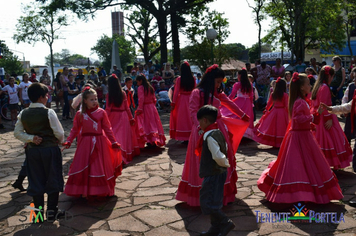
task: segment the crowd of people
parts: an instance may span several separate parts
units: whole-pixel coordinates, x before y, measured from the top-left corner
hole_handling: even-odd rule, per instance
[[[236,152],[242,138],[246,137],[262,144],[280,148],[277,159],[272,161],[257,181],[257,187],[266,194],[267,201],[279,203],[291,203],[303,201],[323,204],[344,198],[334,171],[350,166],[351,161],[356,173],[356,160],[349,144],[354,135],[355,125],[356,87],[354,82],[350,83],[344,95],[345,73],[340,57],[333,57],[333,65],[318,66],[313,58],[308,68],[300,62],[294,67],[295,71],[286,71],[279,58],[272,68],[264,62],[252,68],[250,64],[238,72],[237,79],[226,80],[224,71],[215,64],[206,69],[203,75],[194,76],[188,62],[183,62],[176,73],[168,62],[161,68],[149,62],[146,67],[136,63],[127,77],[123,77],[121,71],[114,66],[112,75],[108,75],[102,67],[96,72],[92,70],[86,81],[80,69],[75,75],[66,67],[55,77],[53,89],[49,84],[48,71],[41,76],[40,83],[29,81],[29,75],[25,74],[20,85],[16,87],[14,78],[10,77],[9,84],[2,89],[11,95],[12,90],[18,98],[10,98],[10,104],[22,104],[27,107],[17,117],[14,113],[15,136],[26,144],[26,159],[14,187],[23,190],[22,181],[27,175],[29,180],[28,194],[33,197],[35,207],[43,206],[43,194],[48,193],[48,208],[58,211],[58,193],[62,191],[64,186],[62,174],[61,153],[58,144],[68,148],[77,140],[77,147],[64,190],[66,195],[94,199],[114,195],[115,180],[121,173],[124,165],[129,163],[139,154],[141,148],[162,147],[166,145],[166,139],[158,112],[168,107],[170,112],[170,138],[187,143],[187,152],[180,183],[175,198],[192,206],[201,206],[202,212],[211,216],[211,228],[201,235],[227,235],[235,226],[220,210],[222,206],[234,201],[237,191]],[[51,105],[50,95],[54,95],[57,108],[63,99],[62,120],[73,119],[73,127],[65,142],[63,129]],[[258,101],[264,101],[262,118],[255,124],[255,106]],[[344,133],[334,112],[348,114]],[[356,68],[352,68],[351,78],[356,78]],[[51,168],[51,174],[41,168]],[[344,105],[335,106],[339,99]],[[48,183],[54,183],[54,187],[49,188]],[[43,171],[43,176],[35,174]]]

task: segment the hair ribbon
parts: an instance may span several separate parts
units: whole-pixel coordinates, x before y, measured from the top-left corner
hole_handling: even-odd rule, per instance
[[[330,66],[327,66],[324,68],[324,72],[326,76],[329,76],[330,74],[330,69],[331,67]]]
[[[205,73],[208,73],[217,68],[218,68],[218,65],[216,64],[214,64],[208,68],[207,69]]]
[[[292,80],[293,82],[297,82],[299,79],[299,73],[298,72],[294,72],[292,76]]]
[[[278,77],[276,81],[276,83],[280,82],[281,81],[281,77]]]
[[[113,73],[111,76],[118,80],[118,79],[117,75]]]
[[[190,66],[190,64],[186,61],[183,62],[183,63],[188,66]]]
[[[86,86],[83,90],[83,92],[88,91],[86,90],[90,90],[90,86]]]

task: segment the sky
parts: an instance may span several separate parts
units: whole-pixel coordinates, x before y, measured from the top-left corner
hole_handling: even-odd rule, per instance
[[[54,42],[54,52],[61,52],[62,49],[68,49],[71,54],[80,54],[86,57],[89,57],[94,60],[98,60],[98,56],[90,50],[100,38],[104,34],[111,36],[111,11],[119,10],[119,7],[112,7],[96,13],[94,20],[91,19],[86,22],[76,19],[68,26],[61,29],[60,38]],[[22,11],[22,5],[32,4],[33,0],[0,0],[1,8],[0,35],[0,40],[4,40],[6,45],[22,60],[30,61],[31,66],[45,64],[45,58],[49,53],[49,47],[46,43],[38,42],[34,44],[21,43],[17,44],[12,38],[16,31],[16,25],[20,16],[24,14]],[[252,9],[248,7],[246,0],[217,0],[209,4],[210,9],[224,13],[223,17],[228,19],[230,34],[228,38],[222,43],[240,43],[249,48],[258,41],[258,28],[253,19]],[[265,34],[270,22],[266,21],[262,22],[262,38]],[[181,47],[187,45],[187,41],[181,34]],[[252,3],[254,0],[247,0]],[[168,45],[169,49],[172,46]]]

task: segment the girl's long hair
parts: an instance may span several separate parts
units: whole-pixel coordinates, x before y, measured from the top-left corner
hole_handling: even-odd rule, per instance
[[[285,92],[286,94],[286,81],[283,79],[279,79],[279,80],[277,79],[275,88],[272,94],[272,98],[275,102],[277,100],[282,100],[284,95]]]
[[[195,80],[192,74],[191,68],[187,62],[185,62],[181,65],[180,70],[181,68],[181,74],[180,87],[184,89],[183,90],[187,91],[191,91],[194,89],[195,85]]]
[[[329,86],[328,83],[329,75],[333,76],[335,73],[335,72],[334,68],[327,65],[325,66],[323,66],[319,73],[318,78],[314,85],[312,92],[312,94],[311,99],[314,100],[316,99],[318,91],[322,84],[324,83]],[[325,72],[325,69],[329,71],[327,72]],[[327,73],[329,74],[328,76]]]
[[[121,106],[124,99],[123,97],[122,88],[120,84],[118,79],[112,76],[111,75],[108,79],[108,102],[109,104],[113,104],[117,107],[119,107]]]
[[[91,89],[87,89],[82,92],[82,105],[81,112],[82,114],[86,113],[86,108],[87,110],[86,104],[84,102],[88,97],[91,94],[96,94],[96,91],[94,89],[90,88]]]
[[[154,90],[150,83],[148,82],[145,76],[142,73],[140,74],[136,77],[136,81],[142,81],[142,85],[144,88],[145,94],[153,94],[154,92]]]
[[[241,89],[242,93],[247,93],[247,94],[251,92],[252,88],[252,87],[247,75],[247,71],[244,69],[242,71],[241,69],[238,73],[240,76]]]
[[[301,73],[297,76],[300,78],[294,81],[293,80],[294,74],[293,75],[291,79],[290,85],[289,96],[289,102],[288,106],[289,110],[289,116],[290,120],[292,118],[293,108],[294,103],[299,97],[303,99],[305,99],[305,94],[302,93],[301,88],[306,82],[308,79],[306,74],[305,73]],[[296,75],[298,73],[296,72],[295,72]]]
[[[204,96],[204,105],[208,104],[210,95],[211,95],[211,105],[213,102],[213,98],[215,86],[215,79],[220,78],[224,78],[225,76],[225,74],[223,70],[219,68],[216,68],[212,70],[211,71],[204,74],[201,81],[198,85],[197,88],[203,90]],[[223,90],[222,84],[217,90],[218,93],[221,93]]]

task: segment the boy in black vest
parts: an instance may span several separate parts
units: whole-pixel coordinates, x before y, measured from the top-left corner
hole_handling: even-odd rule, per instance
[[[62,160],[62,155],[60,150],[58,144],[63,142],[64,138],[64,131],[60,123],[54,110],[46,108],[46,104],[48,99],[48,89],[45,85],[38,83],[33,83],[28,88],[28,94],[31,101],[29,108],[22,110],[18,117],[14,132],[14,136],[21,141],[27,144],[25,149],[26,159],[26,167],[29,185],[27,190],[27,194],[33,197],[35,208],[40,209],[43,216],[44,202],[44,193],[48,194],[47,209],[47,220],[52,221],[63,215],[63,212],[58,213],[58,204],[59,192],[63,191]]]
[[[201,156],[199,174],[200,178],[204,178],[200,192],[200,204],[203,214],[210,214],[211,226],[207,232],[202,232],[201,235],[210,236],[226,236],[235,226],[234,224],[221,210],[223,203],[224,184],[227,176],[227,167],[230,167],[228,159],[226,158],[227,154],[227,145],[223,133],[219,130],[216,122],[218,111],[214,106],[209,105],[205,105],[198,110],[197,117],[200,127],[204,132],[198,145],[198,149],[201,149]]]

